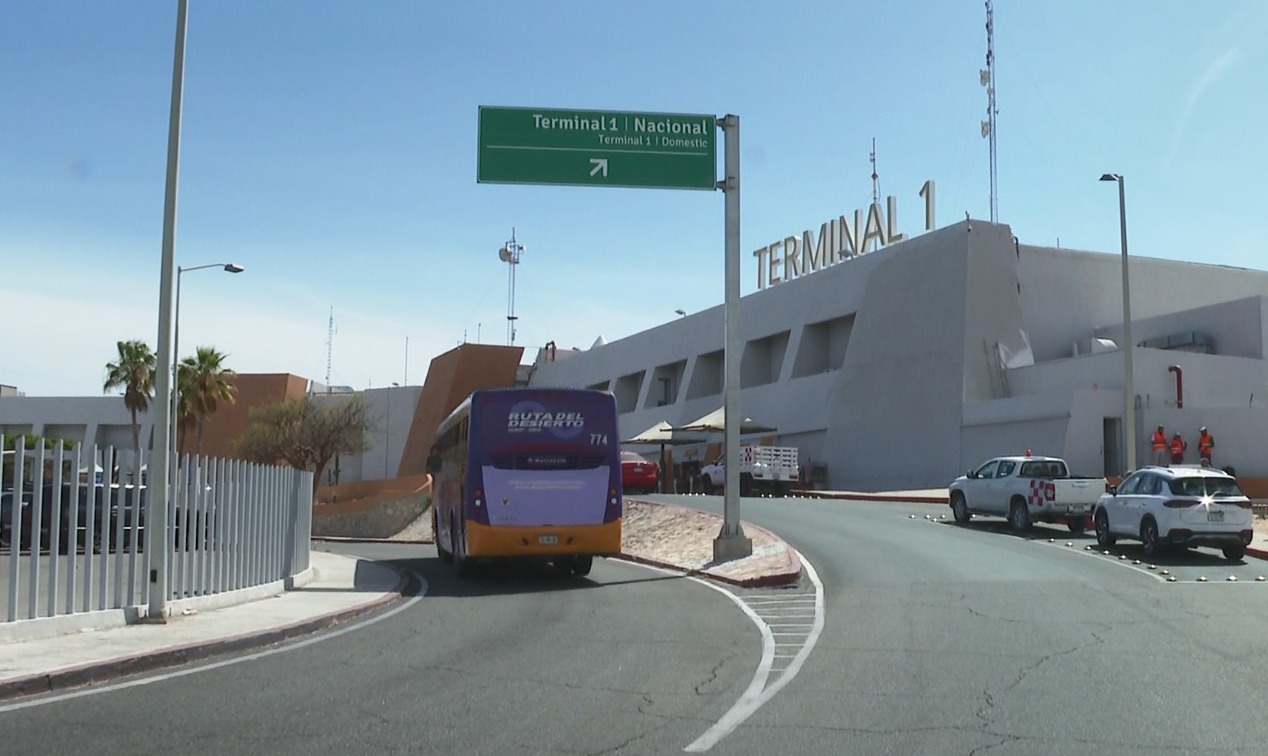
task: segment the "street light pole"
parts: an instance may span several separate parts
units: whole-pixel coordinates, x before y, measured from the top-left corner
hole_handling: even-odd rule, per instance
[[[174,248],[181,114],[188,0],[178,0],[170,110],[161,253],[159,324],[157,350],[156,403],[155,429],[157,437],[153,443],[148,480],[147,553],[149,561],[146,620],[165,623],[168,613],[168,554],[171,543],[168,536],[169,459],[172,397],[173,353],[171,349],[174,270]]]
[[[221,267],[224,271],[236,274],[244,271],[243,267],[235,263],[212,263],[189,267],[177,267],[175,290],[174,323],[172,356],[171,425],[171,452],[173,461],[171,469],[171,480],[176,480],[176,469],[178,460],[179,404],[179,333],[181,276],[186,272],[217,267]]]
[[[1119,197],[1122,274],[1123,318],[1125,369],[1125,390],[1126,396],[1125,419],[1125,430],[1127,462],[1127,471],[1136,470],[1137,453],[1136,444],[1135,399],[1133,365],[1133,357],[1134,345],[1131,328],[1129,273],[1124,179],[1121,174],[1106,173],[1100,177],[1100,181],[1112,181],[1117,182]]]

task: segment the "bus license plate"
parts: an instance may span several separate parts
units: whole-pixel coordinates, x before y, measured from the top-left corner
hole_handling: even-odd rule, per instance
[[[1209,511],[1207,514],[1207,518],[1208,522],[1224,522],[1224,511]]]
[[[558,539],[556,535],[539,535],[538,540],[539,545],[555,545],[558,543]]]

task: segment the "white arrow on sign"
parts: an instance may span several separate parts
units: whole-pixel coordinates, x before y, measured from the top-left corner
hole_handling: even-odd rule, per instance
[[[589,162],[594,166],[589,173],[590,176],[594,176],[601,171],[601,175],[605,178],[608,174],[608,161],[606,158],[598,159],[592,158]]]

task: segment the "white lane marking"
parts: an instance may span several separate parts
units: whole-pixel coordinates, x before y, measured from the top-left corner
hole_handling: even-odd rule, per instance
[[[763,655],[753,679],[738,701],[710,728],[684,749],[688,752],[703,752],[708,750],[742,724],[794,678],[816,644],[824,626],[823,601],[823,586],[813,566],[804,556],[798,553],[799,558],[815,588],[815,612],[814,625],[805,642],[788,666],[770,686],[766,686],[775,653],[773,634],[766,624],[741,598],[722,588],[706,583],[730,598],[757,624],[763,638]]]
[[[291,651],[341,636],[348,633],[368,627],[394,616],[411,607],[425,596],[428,586],[426,581],[420,574],[409,573],[420,582],[420,592],[398,606],[365,620],[295,642],[289,643],[245,656],[232,658],[152,676],[96,686],[65,693],[0,706],[0,714],[44,705],[156,683],[263,658],[279,653]]]

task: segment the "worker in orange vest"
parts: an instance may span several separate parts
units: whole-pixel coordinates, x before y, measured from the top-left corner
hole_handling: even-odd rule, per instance
[[[1158,425],[1152,436],[1151,440],[1153,455],[1153,461],[1155,465],[1166,466],[1166,453],[1168,444],[1163,425]]]
[[[1214,439],[1205,426],[1201,426],[1199,430],[1199,454],[1200,462],[1209,467],[1212,463],[1211,458],[1214,445]]]
[[[1173,436],[1170,442],[1171,465],[1183,464],[1184,460],[1184,454],[1187,449],[1187,444],[1182,438],[1180,433],[1176,432]]]

